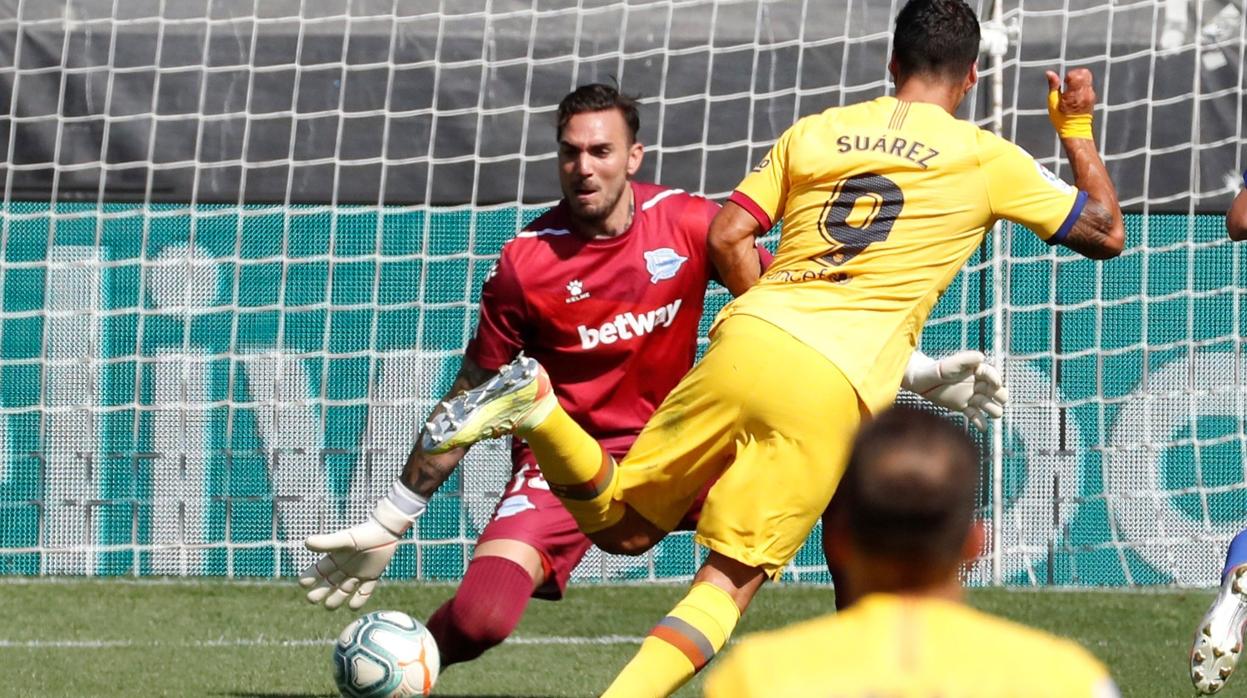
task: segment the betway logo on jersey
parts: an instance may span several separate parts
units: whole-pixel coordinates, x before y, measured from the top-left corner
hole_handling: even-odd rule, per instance
[[[648,334],[656,329],[669,327],[674,321],[682,303],[681,299],[647,312],[636,314],[629,312],[616,315],[614,319],[598,328],[590,328],[582,324],[578,328],[582,349],[588,350],[596,347],[600,344],[612,344],[617,341],[628,340]]]

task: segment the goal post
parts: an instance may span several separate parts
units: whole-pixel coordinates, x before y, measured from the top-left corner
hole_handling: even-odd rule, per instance
[[[616,82],[642,100],[643,177],[722,200],[795,118],[891,92],[886,67],[897,0],[289,0],[153,3],[114,0],[24,0],[0,18],[0,382],[0,574],[291,576],[309,561],[302,537],[360,519],[397,473],[424,417],[451,380],[474,326],[479,285],[505,241],[558,197],[553,120],[558,99],[582,82]],[[945,293],[922,338],[928,354],[981,348],[1004,366],[1013,404],[982,444],[993,467],[980,498],[998,541],[968,575],[971,584],[1206,584],[1214,581],[1225,544],[1247,522],[1242,341],[1243,251],[1226,240],[1220,219],[1244,169],[1244,34],[1241,1],[970,0],[987,24],[981,79],[960,114],[1013,139],[1066,181],[1071,178],[1046,114],[1043,70],[1091,67],[1097,78],[1096,136],[1127,213],[1129,247],[1119,260],[1097,264],[1042,244],[1024,229],[1003,224]],[[507,451],[496,441],[474,450],[400,549],[391,576],[457,579],[508,477]],[[592,555],[576,575],[579,580],[687,579],[702,559],[687,534],[676,534],[645,559]],[[819,546],[810,544],[794,560],[788,579],[826,581]],[[703,324],[727,299],[715,289]]]

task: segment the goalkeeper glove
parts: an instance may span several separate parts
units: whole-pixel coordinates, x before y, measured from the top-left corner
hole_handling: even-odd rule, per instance
[[[916,350],[912,355],[902,380],[902,387],[916,393],[934,404],[962,414],[980,431],[987,431],[987,418],[999,418],[1008,399],[1008,394],[999,371],[993,366],[985,362],[985,355],[976,351],[963,351],[952,354],[937,361]]]
[[[327,610],[335,610],[346,601],[352,610],[360,609],[368,600],[377,582],[395,552],[397,543],[425,509],[428,500],[413,493],[400,482],[395,482],[389,494],[378,502],[368,520],[355,526],[330,533],[310,536],[305,541],[306,548],[324,554],[318,561],[304,570],[299,579],[300,586],[309,590],[305,596],[310,604],[323,604]]]

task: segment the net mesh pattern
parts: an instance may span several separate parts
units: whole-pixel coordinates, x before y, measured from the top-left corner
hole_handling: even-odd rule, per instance
[[[796,117],[886,93],[891,21],[899,2],[759,0],[400,0],[147,3],[82,0],[17,4],[0,26],[0,174],[0,573],[289,576],[309,561],[301,538],[360,520],[393,479],[433,401],[449,386],[474,323],[479,287],[504,242],[558,197],[552,122],[558,100],[578,83],[615,80],[640,97],[646,158],[639,177],[722,199]],[[997,347],[1012,395],[999,452],[983,437],[987,458],[1003,461],[1002,579],[1011,584],[1206,584],[1215,580],[1224,546],[1247,523],[1244,469],[1243,252],[1225,239],[1221,216],[1244,168],[1244,22],[1237,1],[1010,0],[989,32],[1008,43],[999,68],[986,59],[964,112],[985,127],[999,117],[1004,132],[1065,180],[1071,178],[1046,116],[1043,70],[1087,66],[1098,76],[1097,138],[1127,208],[1129,249],[1110,264],[1085,261],[1007,224],[968,264],[937,306],[922,341],[929,354]],[[387,572],[392,578],[455,579],[509,476],[502,442],[479,446],[434,500]],[[702,559],[687,534],[675,534],[649,556],[629,560],[591,553],[577,580],[688,579]],[[816,535],[787,573],[795,581],[827,580]],[[976,585],[993,579],[987,555],[966,574]],[[727,296],[713,289],[702,329]],[[984,481],[983,511],[992,511],[990,479]],[[1002,84],[999,106],[987,86]]]

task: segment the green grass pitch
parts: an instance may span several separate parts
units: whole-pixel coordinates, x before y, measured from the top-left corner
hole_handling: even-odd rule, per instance
[[[336,695],[331,677],[329,640],[356,615],[340,610],[332,614],[306,604],[294,582],[59,580],[0,578],[0,696],[89,696],[330,697]],[[440,681],[434,694],[445,696],[595,696],[634,652],[636,640],[684,594],[684,586],[653,585],[621,587],[573,587],[563,603],[533,602],[513,642],[493,650],[478,661],[453,667]],[[1126,697],[1163,698],[1193,695],[1186,673],[1186,656],[1193,627],[1212,598],[1212,590],[1136,592],[973,590],[969,600],[979,608],[1076,639],[1107,663]],[[764,589],[742,621],[737,634],[780,626],[830,610],[834,594],[828,588],[779,586]],[[452,592],[451,586],[385,582],[367,610],[397,608],[423,619]],[[1223,691],[1226,697],[1247,696],[1246,675]],[[699,695],[698,682],[676,695]]]

